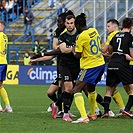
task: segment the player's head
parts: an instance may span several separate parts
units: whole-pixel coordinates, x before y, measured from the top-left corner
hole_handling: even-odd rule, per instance
[[[4,21],[0,20],[0,32],[3,32],[6,25]]]
[[[65,26],[65,21],[67,14],[66,13],[62,13],[58,16],[57,21],[57,26],[60,28],[64,28]]]
[[[106,28],[109,34],[110,33],[111,33],[117,30],[118,30],[119,24],[119,22],[115,19],[111,19],[107,21],[107,28]]]
[[[75,23],[74,25],[75,21],[75,16],[73,15],[69,15],[66,17],[65,24],[67,31],[71,33],[72,32],[75,30]]]
[[[123,18],[122,25],[122,29],[127,29],[131,30],[132,26],[132,19],[130,18],[125,18],[124,20]]]
[[[80,32],[82,32],[83,28],[86,27],[86,15],[83,13],[82,13],[76,17],[75,21],[75,25],[76,29]]]
[[[57,22],[57,26],[60,28],[65,28],[65,21],[67,16],[70,15],[74,15],[74,13],[70,10],[66,11],[68,12],[62,13],[58,16]]]

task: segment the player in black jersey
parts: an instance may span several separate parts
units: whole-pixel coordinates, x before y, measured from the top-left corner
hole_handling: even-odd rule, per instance
[[[132,20],[129,18],[125,18],[122,23],[122,31],[117,33],[113,38],[111,41],[109,47],[108,45],[108,50],[112,55],[108,65],[107,73],[106,86],[108,86],[104,98],[104,116],[103,114],[102,118],[107,118],[108,116],[109,107],[111,100],[111,96],[112,92],[116,85],[118,85],[121,81],[124,87],[125,86],[126,86],[130,88],[131,93],[130,93],[128,101],[123,112],[121,113],[125,116],[126,115],[132,118],[133,118],[133,114],[130,113],[130,110],[133,105],[133,82],[131,70],[129,66],[129,62],[126,58],[125,54],[130,55],[132,58],[133,56],[133,39],[131,34],[130,33],[132,24]]]
[[[57,77],[54,82],[53,82],[48,90],[48,96],[52,101],[56,102],[57,100],[57,98],[59,98],[62,92],[61,85],[60,86],[61,82],[61,75],[59,71],[59,66],[60,56],[62,55],[58,54],[60,55],[57,55]],[[70,15],[74,15],[72,11],[69,10],[65,13],[63,13],[58,16],[57,23],[58,28],[55,31],[53,39],[53,49],[57,49],[59,41],[58,43],[58,40],[59,36],[65,32],[66,31],[65,26],[65,22],[66,16]],[[58,111],[57,118],[63,117],[62,104],[61,102],[59,105],[58,103]],[[75,117],[77,116],[73,115],[69,110],[69,114],[71,117]],[[57,96],[58,96],[56,99],[56,95],[55,93],[58,89]],[[47,109],[51,109],[51,105],[50,107]]]
[[[74,28],[70,26],[69,25],[73,25],[74,23],[75,22],[71,23],[68,25],[67,30],[70,30],[68,31],[66,32],[68,32],[67,35],[71,38],[67,38],[70,39],[70,42],[68,42],[67,41],[69,40],[63,40],[62,38],[59,40],[65,41],[67,42],[67,48],[63,43],[63,46],[61,42],[60,49],[59,48],[53,51],[46,53],[45,51],[44,55],[46,56],[55,55],[59,55],[62,59],[62,56],[64,60],[65,59],[63,54],[61,53],[67,52],[71,52],[72,48],[72,45],[74,45],[76,38],[77,34],[78,34],[75,29],[75,26]],[[69,56],[68,58],[69,60],[67,61],[71,60],[69,58],[71,54],[73,56],[72,59],[73,57],[76,61],[76,64],[74,60],[73,59],[71,64],[73,64],[77,66],[77,61],[78,63],[78,67],[79,65],[79,60],[76,59],[73,55],[72,53],[67,55]],[[70,77],[69,81],[70,80],[72,80],[74,78],[76,80],[79,70],[79,66],[78,68],[78,71],[76,76],[73,75],[75,75],[75,73],[73,74],[69,73],[72,75],[69,75]],[[70,104],[68,108],[67,109],[67,113],[68,113],[69,108],[70,110],[71,101],[70,103]],[[61,102],[57,102],[57,105],[60,105],[58,104],[63,102],[61,100],[57,100]],[[68,15],[71,16],[71,17],[67,19],[71,19],[71,18],[72,16],[74,20],[74,15]],[[64,45],[66,47],[66,50],[71,49],[68,51],[64,51],[65,48],[64,49]],[[73,35],[70,35],[69,32],[73,32],[74,29],[74,31]],[[55,117],[57,116],[53,115],[52,114],[53,118],[57,118]],[[62,37],[66,37],[64,36],[65,34],[65,32],[63,35],[62,33]],[[40,61],[40,59],[35,59],[37,60],[36,61]],[[71,67],[72,69],[76,69],[72,66]],[[63,93],[62,96],[65,96]],[[35,60],[33,61],[32,59],[32,62],[34,62]],[[72,31],[71,31],[71,27],[72,29]],[[73,72],[73,71],[74,70],[70,71]],[[74,76],[74,77],[72,77],[70,76]],[[66,80],[65,77],[64,80]],[[68,100],[72,101],[70,99]],[[69,66],[70,68],[70,63]],[[63,109],[66,110],[65,108]],[[54,51],[54,55],[53,53]],[[65,104],[63,105],[65,106]],[[65,112],[66,112],[66,111],[63,111]],[[66,56],[66,53],[65,54]]]
[[[54,102],[56,102],[58,97],[59,97],[62,92],[60,84],[60,80],[61,78],[58,68],[59,58],[60,60],[59,54],[57,57],[57,77],[54,81],[50,86],[47,92],[48,97]],[[65,18],[66,20],[67,13],[61,13],[58,17],[57,22],[57,26],[58,26],[54,33],[53,40],[53,49],[57,49],[58,43],[58,39],[60,35],[65,29]],[[63,116],[62,113],[63,115],[62,110],[62,102],[58,107],[58,117],[62,117]],[[50,104],[49,108],[47,110],[48,112],[52,111],[51,104]],[[56,97],[56,92],[58,89],[57,95]],[[52,59],[54,57],[53,55]]]
[[[55,118],[56,118],[56,111],[57,107],[60,102],[60,100],[62,101],[63,99],[64,107],[64,114],[62,119],[66,121],[72,121],[68,113],[68,109],[69,110],[71,105],[71,101],[70,100],[73,94],[73,84],[75,79],[76,81],[79,72],[80,70],[79,63],[79,59],[75,58],[75,57],[72,52],[72,48],[75,43],[76,37],[78,34],[77,30],[75,29],[74,20],[75,22],[75,17],[72,15],[70,15],[66,17],[66,21],[65,23],[67,30],[66,32],[62,34],[59,38],[59,47],[61,51],[59,65],[59,70],[61,74],[62,80],[62,82],[64,86],[64,90],[61,96],[57,101],[57,102],[52,104],[52,109],[53,109],[52,113],[52,117]]]

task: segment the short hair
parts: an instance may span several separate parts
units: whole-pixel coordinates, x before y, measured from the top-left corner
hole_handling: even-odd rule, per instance
[[[65,13],[68,15],[66,16],[71,15],[75,16],[72,10],[69,10]]]
[[[129,30],[132,26],[132,18],[125,18],[124,20],[123,18],[122,24],[122,28],[129,28]]]
[[[73,15],[69,15],[65,18],[69,20],[73,18],[75,19],[75,16]]]
[[[77,25],[77,24],[81,26],[86,26],[86,15],[83,13],[82,13],[76,17],[75,21],[75,25]]]
[[[118,26],[119,26],[119,22],[115,19],[111,19],[107,21],[107,23],[111,23],[110,22],[117,25]]]
[[[59,16],[62,20],[62,21],[66,22],[65,21],[67,14],[65,13],[61,13],[58,17],[59,19]]]
[[[34,42],[38,42],[39,45],[39,40],[34,40]]]
[[[5,21],[0,20],[0,23],[5,26],[6,26],[6,25]]]
[[[68,12],[62,13],[58,16],[59,19],[59,17],[65,22],[67,16],[69,15],[73,15],[74,17],[74,13],[70,10],[66,11]]]

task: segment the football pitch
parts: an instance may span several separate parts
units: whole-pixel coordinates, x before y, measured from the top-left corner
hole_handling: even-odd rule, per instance
[[[8,93],[12,108],[13,108],[13,113],[0,113],[0,133],[120,133],[132,133],[133,131],[133,119],[127,118],[129,117],[111,118],[106,119],[98,118],[97,120],[93,121],[92,120],[88,123],[80,124],[82,123],[75,124],[69,123],[71,122],[62,121],[61,118],[54,119],[51,117],[51,113],[49,113],[46,111],[51,101],[47,96],[47,90],[50,86],[42,85],[4,85],[4,86]],[[72,119],[75,120],[80,117],[79,113],[76,107],[74,101],[71,108],[71,112],[78,116],[77,117]],[[117,114],[119,111],[118,107],[112,98],[111,106],[110,107],[112,111]],[[124,101],[126,102],[128,97],[123,88],[119,87],[118,86],[118,91],[120,92],[122,96]],[[103,96],[105,93],[105,87],[96,87],[97,92],[101,94]],[[84,96],[86,109],[88,112],[89,108],[86,96],[85,98]],[[99,107],[103,113],[103,109],[99,104]],[[3,101],[2,103],[3,107],[4,107]]]

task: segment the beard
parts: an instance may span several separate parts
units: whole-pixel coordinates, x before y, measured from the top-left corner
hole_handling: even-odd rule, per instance
[[[72,32],[73,32],[75,28],[69,30],[68,28],[67,31],[71,33]]]

